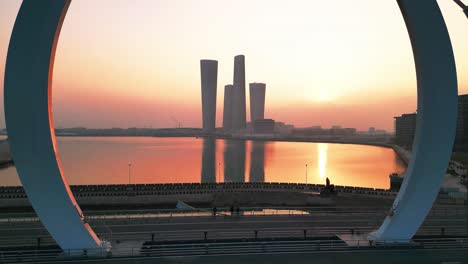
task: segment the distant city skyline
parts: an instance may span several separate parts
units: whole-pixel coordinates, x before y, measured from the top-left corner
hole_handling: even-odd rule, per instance
[[[396,1],[383,2],[367,0],[352,2],[342,0],[315,2],[296,0],[289,6],[266,0],[243,1],[238,2],[209,0],[198,4],[188,0],[170,1],[140,1],[137,6],[130,0],[72,1],[59,41],[55,65],[53,101],[55,127],[74,127],[81,126],[93,128],[128,127],[174,127],[173,116],[184,127],[202,127],[199,58],[215,58],[220,62],[218,75],[216,127],[222,127],[224,85],[232,82],[232,57],[238,54],[246,55],[246,84],[260,80],[268,84],[267,106],[265,116],[301,127],[317,125],[329,127],[335,124],[364,131],[371,127],[393,131],[393,116],[416,111],[416,81],[410,43]],[[468,49],[466,44],[467,24],[466,17],[452,1],[439,1],[451,35],[456,58],[459,81],[459,94],[468,93]],[[3,92],[4,64],[11,30],[21,1],[13,0],[0,2],[0,86]],[[4,127],[3,100],[0,100],[0,127]],[[248,97],[246,113],[250,113]],[[239,13],[244,14],[239,22]]]

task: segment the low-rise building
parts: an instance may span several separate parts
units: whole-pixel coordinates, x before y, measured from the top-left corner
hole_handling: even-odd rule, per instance
[[[259,120],[255,120],[253,125],[254,133],[259,134],[273,134],[275,131],[275,121],[272,119],[257,119]]]

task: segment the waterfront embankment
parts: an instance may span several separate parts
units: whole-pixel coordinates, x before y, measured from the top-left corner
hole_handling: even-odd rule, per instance
[[[244,206],[328,206],[335,205],[358,206],[371,203],[388,204],[395,199],[397,192],[391,190],[345,186],[334,186],[339,195],[324,197],[319,194],[325,185],[315,184],[273,183],[194,183],[190,184],[153,184],[119,185],[72,185],[71,189],[78,203],[84,208],[96,208],[149,207],[153,208],[174,207],[178,200],[193,204],[201,204],[207,206],[226,206],[237,204]],[[21,208],[25,209],[31,206],[22,187],[0,187],[0,208]],[[438,203],[445,204],[464,204],[464,199],[451,197],[441,193],[438,198]]]
[[[13,163],[10,152],[10,147],[7,139],[0,141],[0,169],[6,167],[12,166],[13,164]]]
[[[467,189],[463,182],[465,180],[463,177],[466,173],[467,168],[462,164],[457,162],[452,159],[448,165],[448,169],[441,187],[441,192],[453,197],[467,197]],[[412,156],[412,152],[397,145],[393,145],[392,147],[398,156],[407,166]]]
[[[400,160],[404,162],[407,167],[409,162],[409,161],[411,157],[411,152],[397,145],[392,145],[389,147],[393,148],[393,149],[397,155],[400,159]]]

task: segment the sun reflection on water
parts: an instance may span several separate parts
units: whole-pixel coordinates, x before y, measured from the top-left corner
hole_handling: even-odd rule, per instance
[[[324,143],[320,143],[317,145],[318,155],[318,173],[320,177],[320,178],[324,178],[326,176],[327,156],[328,148],[328,144]]]

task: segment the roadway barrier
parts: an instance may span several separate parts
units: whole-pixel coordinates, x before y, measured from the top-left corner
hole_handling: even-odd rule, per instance
[[[319,192],[326,186],[319,184],[280,183],[253,183],[203,183],[159,184],[134,184],[112,185],[74,185],[70,186],[73,194],[79,197],[92,197],[115,196],[133,196],[156,195],[181,194],[188,192],[192,193],[214,191],[235,191],[266,190],[300,191],[315,192]],[[348,186],[334,186],[339,192],[348,193],[374,195],[395,196],[396,192],[384,189],[356,187]],[[27,198],[26,194],[21,186],[5,186],[0,188],[0,199],[12,199]]]
[[[147,244],[141,247],[123,247],[113,248],[111,252],[104,249],[100,250],[82,250],[64,249],[66,250],[52,249],[42,250],[0,251],[0,263],[19,263],[52,261],[83,260],[95,260],[124,257],[142,258],[147,257],[203,256],[210,255],[249,254],[294,253],[338,251],[340,252],[363,251],[404,250],[427,250],[458,249],[463,250],[468,248],[468,239],[461,237],[446,238],[417,239],[410,242],[404,241],[381,241],[378,243],[373,243],[367,240],[353,240],[345,241],[338,239],[304,240],[300,241],[257,241],[241,242],[207,243],[176,244],[168,245]]]
[[[142,243],[144,241],[154,241],[160,243],[174,243],[199,241],[222,242],[226,239],[244,241],[255,239],[284,240],[285,239],[302,239],[306,240],[318,237],[341,235],[352,235],[367,234],[377,229],[382,220],[380,219],[364,220],[358,224],[351,227],[344,222],[337,223],[333,226],[324,226],[313,228],[310,227],[304,228],[291,227],[287,228],[244,228],[244,229],[186,230],[171,231],[151,230],[132,232],[113,232],[109,229],[104,232],[99,232],[99,230],[107,229],[97,226],[92,226],[97,230],[96,234],[103,240],[111,242],[114,246],[127,241],[133,241]],[[44,228],[43,233],[34,235],[10,236],[4,236],[0,237],[0,250],[9,248],[28,247],[38,248],[56,245],[55,241],[47,233]],[[417,236],[465,236],[467,229],[465,224],[461,223],[442,226],[430,223],[427,223],[419,229]]]
[[[261,216],[284,215],[292,216],[297,215],[325,216],[332,215],[347,214],[355,215],[359,214],[374,215],[380,215],[385,216],[388,212],[380,207],[341,207],[336,207],[242,207],[240,212],[241,216]],[[84,211],[86,221],[91,223],[94,221],[124,219],[131,220],[158,218],[189,217],[208,217],[212,216],[212,208],[198,208],[196,209],[149,209],[127,210],[96,210]],[[40,222],[35,213],[0,213],[0,223],[21,223]],[[434,206],[427,216],[468,216],[468,209],[463,206],[454,206],[442,207]],[[231,213],[229,208],[225,207],[223,208],[217,208],[217,216],[230,216]]]
[[[104,197],[117,200],[129,197],[147,197],[158,196],[158,199],[162,199],[166,196],[176,196],[191,195],[196,198],[205,195],[211,195],[215,193],[262,192],[274,191],[275,192],[292,192],[307,193],[311,195],[318,195],[325,185],[317,184],[283,183],[270,183],[266,182],[260,183],[253,182],[251,183],[197,183],[153,184],[133,184],[111,185],[72,185],[71,189],[77,200],[82,204],[93,201],[97,198],[102,199]],[[350,186],[333,186],[340,196],[344,196],[389,199],[393,200],[396,196],[397,192],[385,189],[356,187]],[[24,206],[29,204],[25,192],[21,186],[0,187],[0,207],[17,206]],[[440,193],[438,197],[452,203],[458,203],[465,200],[458,198],[449,196],[448,194]]]

